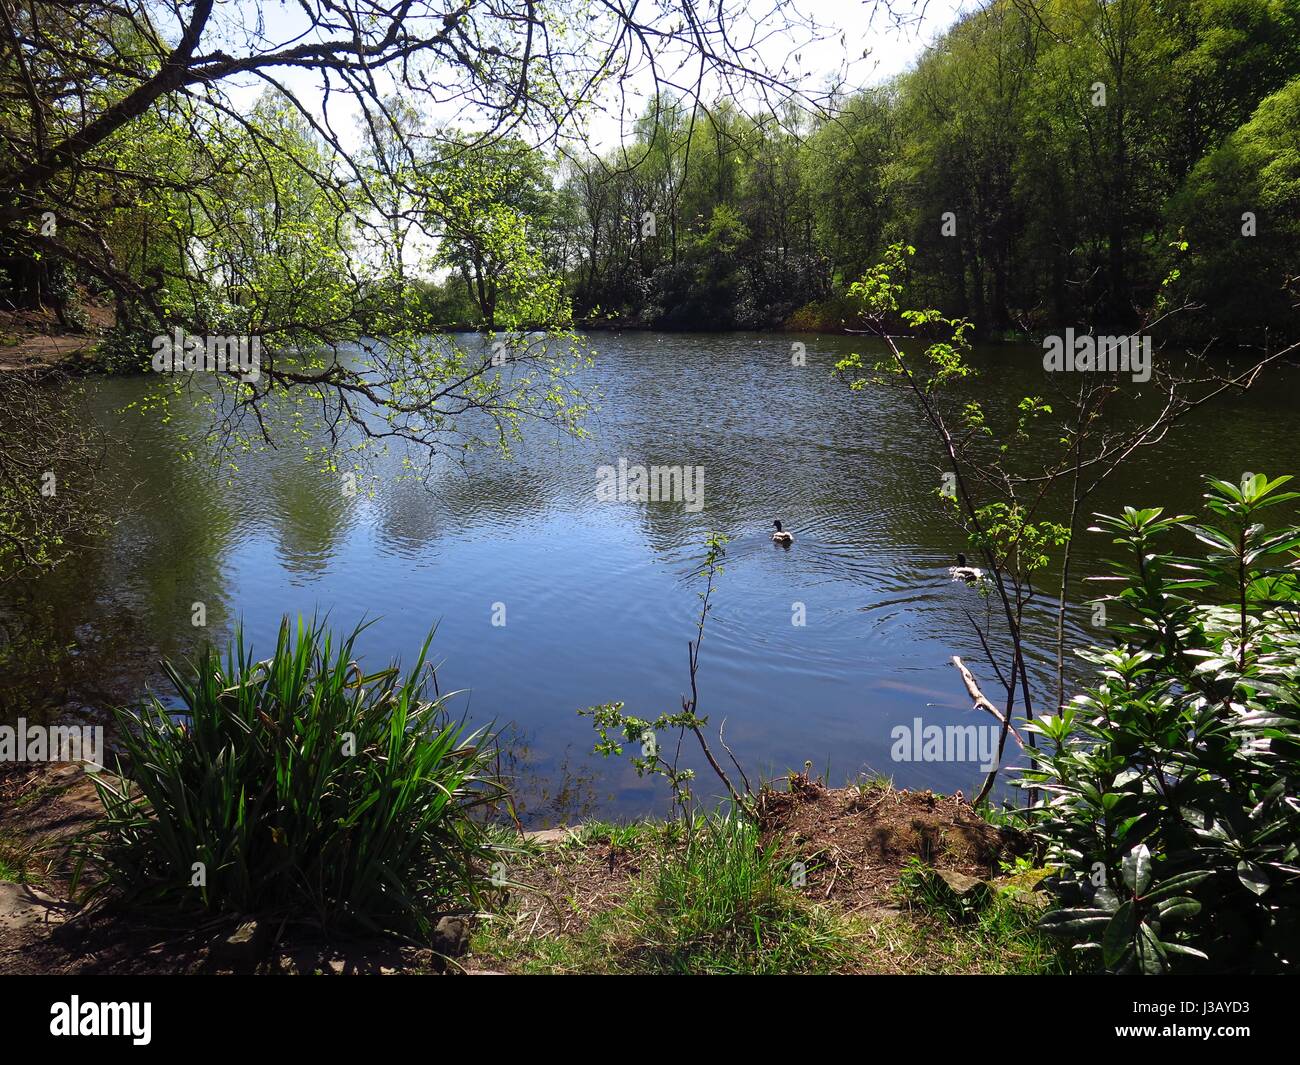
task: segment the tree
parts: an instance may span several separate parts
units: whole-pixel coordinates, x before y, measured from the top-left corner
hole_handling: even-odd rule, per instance
[[[1300,330],[1300,269],[1294,252],[1300,239],[1300,143],[1295,132],[1300,126],[1300,77],[1262,101],[1249,120],[1197,164],[1169,208],[1172,224],[1180,228],[1189,244],[1188,290],[1205,305],[1212,324],[1244,340],[1270,350]]]
[[[499,305],[504,298],[517,303],[549,282],[540,247],[542,232],[551,225],[552,197],[547,178],[545,158],[517,139],[477,144],[471,139],[450,135],[439,139],[429,158],[418,162],[418,187],[424,194],[419,200],[426,213],[428,231],[437,234],[439,243],[433,263],[458,273],[487,330],[496,330]],[[516,324],[535,324],[522,321],[513,313]],[[551,316],[541,322],[556,324]]]

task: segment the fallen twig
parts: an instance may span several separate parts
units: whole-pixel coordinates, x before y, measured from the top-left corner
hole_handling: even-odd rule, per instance
[[[982,709],[987,711],[1007,729],[1023,750],[1025,743],[1013,725],[1008,722],[1000,710],[982,694],[973,675],[958,656],[953,655],[952,662],[959,672],[976,709]]]

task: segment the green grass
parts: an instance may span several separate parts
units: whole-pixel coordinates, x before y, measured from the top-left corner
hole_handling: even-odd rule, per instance
[[[856,788],[861,795],[865,795],[880,791],[890,791],[894,789],[894,782],[892,777],[876,771],[868,771],[858,776],[851,786]]]
[[[0,882],[25,883],[39,880],[38,867],[32,849],[5,835],[0,835]]]
[[[562,886],[542,894],[581,918],[576,929],[560,935],[546,930],[530,935],[530,914],[543,895],[525,893],[522,916],[506,912],[478,926],[472,948],[478,965],[521,973],[655,974],[668,973],[962,973],[1047,974],[1067,971],[1067,957],[1056,942],[1036,931],[1037,910],[1028,887],[1039,871],[991,891],[986,905],[964,912],[939,893],[927,889],[920,865],[906,872],[897,888],[900,911],[876,910],[869,917],[842,914],[832,903],[815,902],[791,886],[788,863],[772,849],[761,845],[755,828],[743,822],[717,817],[698,820],[693,837],[682,822],[638,822],[632,825],[590,824],[536,857],[539,869],[565,865],[580,870],[602,862],[609,844],[631,854],[642,870],[616,898],[583,914],[580,908],[584,893]]]
[[[519,972],[760,974],[831,972],[852,962],[855,926],[825,908],[813,905],[792,887],[790,868],[773,847],[761,844],[755,826],[739,819],[718,815],[696,819],[692,830],[681,822],[638,822],[630,825],[588,824],[558,850],[606,845],[635,854],[644,868],[615,907],[591,915],[580,934],[518,938],[509,934],[510,919],[485,923],[475,941],[474,953]]]
[[[584,934],[558,937],[515,938],[506,934],[506,924],[496,919],[489,919],[478,925],[471,942],[471,954],[489,969],[504,968],[512,973],[524,975],[576,975],[607,974],[611,972],[606,946],[595,932],[589,928]]]
[[[643,820],[629,823],[592,821],[582,825],[564,842],[565,846],[584,846],[605,845],[619,851],[637,853],[672,845],[682,837],[682,827],[679,821],[667,821]]]
[[[893,951],[911,959],[899,971],[915,974],[1050,975],[1074,971],[1075,965],[1058,944],[1050,940],[1035,928],[1038,913],[1002,899],[997,900],[972,923],[954,923],[937,916],[914,913],[894,921],[889,933],[894,937]]]
[[[619,967],[643,973],[751,974],[829,972],[844,964],[852,954],[848,927],[826,910],[812,905],[794,889],[789,865],[772,845],[761,844],[757,830],[750,822],[721,814],[698,819],[690,836],[635,887],[627,903],[608,916],[610,941],[621,945]]]
[[[113,893],[138,906],[234,915],[255,914],[323,927],[383,931],[424,938],[440,914],[482,909],[495,840],[476,811],[501,799],[501,792],[486,776],[490,753],[446,716],[441,698],[426,699],[425,646],[409,675],[396,666],[366,675],[353,658],[359,629],[338,641],[317,623],[299,620],[295,632],[285,618],[272,657],[257,661],[238,634],[224,661],[212,648],[184,675],[169,664],[165,668],[184,706],[179,715],[154,700],[139,716],[118,715],[133,774],[127,788],[97,780],[106,817],[81,854],[105,873],[90,894]]]

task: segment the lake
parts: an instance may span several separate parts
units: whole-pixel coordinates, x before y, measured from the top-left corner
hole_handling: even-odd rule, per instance
[[[713,529],[731,538],[700,661],[700,707],[754,777],[812,765],[838,784],[867,769],[891,775],[900,786],[973,791],[983,777],[975,763],[894,761],[891,732],[897,725],[988,723],[971,709],[949,657],[961,653],[997,702],[996,686],[965,612],[984,617],[985,600],[946,572],[963,545],[935,494],[941,471],[934,442],[903,391],[890,387],[854,393],[830,374],[836,359],[866,345],[858,338],[804,335],[603,333],[589,338],[598,355],[579,383],[602,396],[582,441],[537,428],[509,461],[489,454],[436,467],[425,488],[402,478],[397,456],[378,461],[373,492],[348,497],[338,478],[305,462],[299,444],[239,457],[239,471],[215,470],[194,448],[205,411],[179,408],[168,422],[123,409],[159,386],[153,376],[88,381],[85,413],[109,433],[114,526],[104,540],[45,578],[0,588],[7,637],[0,720],[65,710],[88,717],[162,683],[156,661],[187,654],[205,637],[222,642],[238,618],[255,647],[270,651],[281,614],[326,612],[337,628],[374,618],[361,643],[369,666],[412,657],[433,625],[441,691],[462,689],[452,707],[503,729],[505,770],[516,780],[526,822],[537,825],[598,814],[630,818],[666,808],[663,784],[637,778],[627,761],[592,757],[593,731],[577,708],[618,699],[643,718],[680,708],[701,585],[690,579]],[[1123,468],[1088,508],[1162,504],[1179,510],[1195,506],[1204,472],[1235,480],[1242,471],[1300,473],[1300,375],[1286,366],[1247,396],[1220,400]],[[1023,395],[1072,386],[1042,371],[1042,348],[1003,346],[975,351],[980,393],[995,424]],[[703,504],[598,500],[598,467],[627,464],[703,467]],[[1076,574],[1097,575],[1109,545],[1085,533]],[[1070,618],[1072,647],[1091,639],[1090,608],[1079,604]],[[1040,649],[1048,647],[1053,577],[1038,610]],[[797,539],[788,551],[770,542],[772,520],[781,519]],[[191,625],[194,602],[206,604],[206,629]],[[790,364],[795,342],[807,345],[807,365]]]

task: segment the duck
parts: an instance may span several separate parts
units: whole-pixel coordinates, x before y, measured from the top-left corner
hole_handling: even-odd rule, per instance
[[[984,572],[981,568],[967,565],[965,554],[957,553],[957,565],[949,568],[950,577],[954,580],[961,580],[971,584],[983,580]]]
[[[794,539],[792,534],[782,529],[782,523],[779,519],[773,522],[775,530],[771,536],[772,542],[788,547],[793,543]]]

